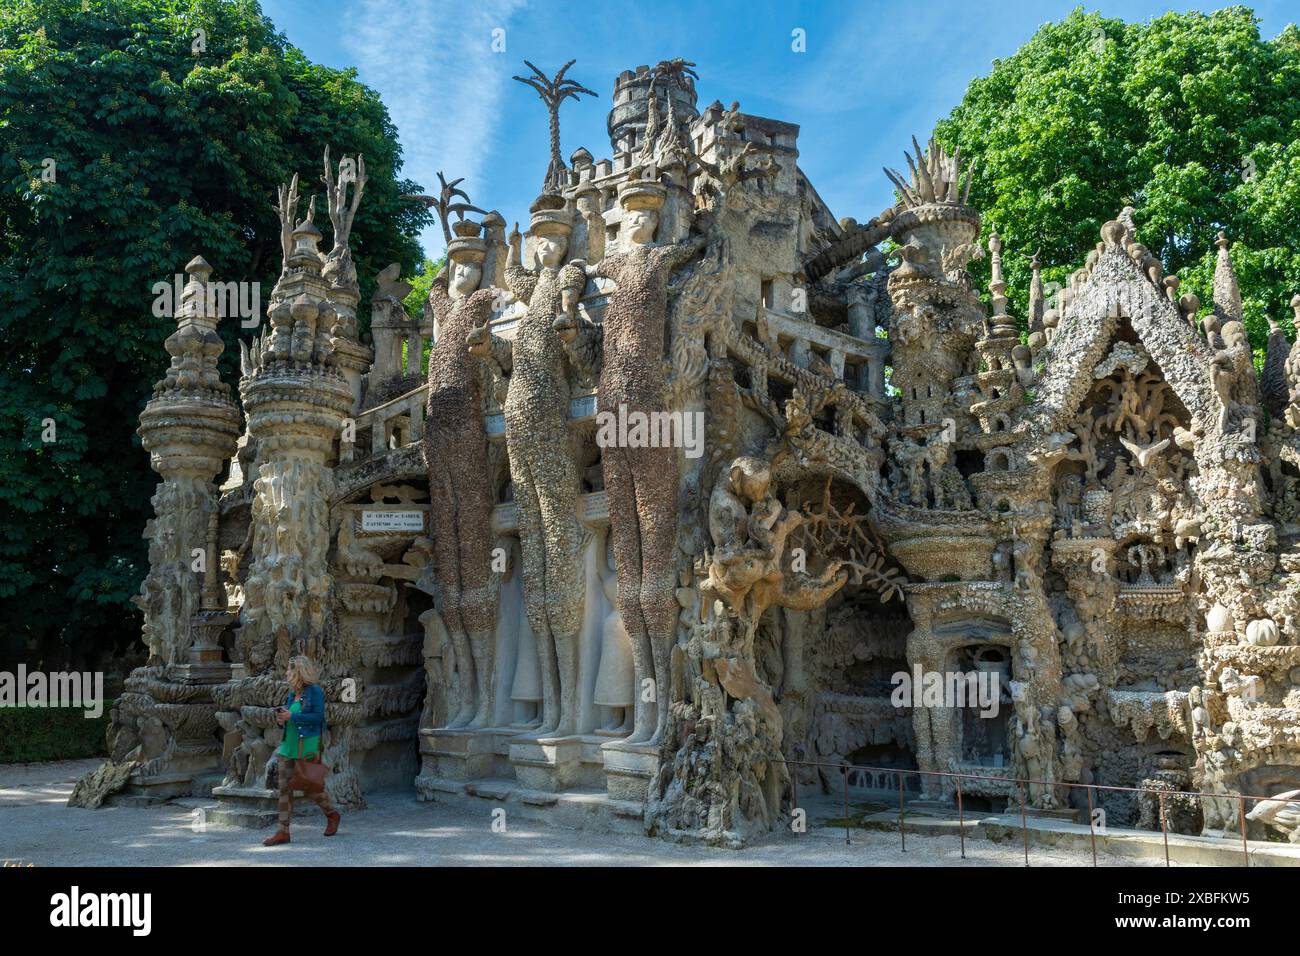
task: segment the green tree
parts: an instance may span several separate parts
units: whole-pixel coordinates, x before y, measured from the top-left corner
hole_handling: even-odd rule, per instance
[[[1293,24],[1272,40],[1261,39],[1257,20],[1248,8],[1236,6],[1211,13],[1169,13],[1144,23],[1126,23],[1077,9],[1060,22],[1045,24],[1015,55],[995,63],[990,75],[972,81],[960,105],[938,126],[938,138],[977,163],[971,200],[984,211],[984,236],[994,224],[1005,243],[1004,259],[1015,312],[1025,317],[1032,253],[1040,246],[1045,280],[1064,283],[1098,241],[1099,226],[1132,203],[1140,240],[1185,281],[1180,290],[1195,292],[1209,311],[1217,231],[1226,230],[1243,292],[1247,327],[1254,345],[1261,348],[1268,332],[1264,316],[1289,317],[1288,301],[1300,288],[1300,33]],[[987,280],[988,260],[976,267]]]
[[[0,19],[0,591],[7,612],[0,624],[0,660],[18,653],[47,666],[83,660],[101,647],[122,647],[138,635],[139,615],[129,603],[147,567],[142,533],[156,481],[135,433],[139,413],[168,362],[162,344],[175,322],[152,314],[154,283],[171,279],[195,253],[208,259],[218,280],[259,281],[264,306],[280,269],[279,225],[274,210],[275,187],[298,172],[308,195],[321,176],[323,149],[365,156],[369,181],[351,239],[366,308],[375,272],[394,260],[410,271],[423,257],[414,236],[430,220],[424,207],[398,199],[422,187],[398,177],[402,161],[394,127],[378,95],[358,82],[355,70],[334,70],[312,63],[276,31],[254,0],[6,0]],[[238,322],[226,321],[223,369],[228,382],[236,378]],[[42,441],[45,421],[53,421],[57,442]]]

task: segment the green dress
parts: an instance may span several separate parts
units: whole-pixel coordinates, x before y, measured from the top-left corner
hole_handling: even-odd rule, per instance
[[[292,759],[300,758],[299,745],[299,739],[302,743],[301,756],[308,759],[319,752],[319,735],[302,738],[292,717],[301,711],[302,703],[300,699],[295,699],[290,706],[290,719],[286,721],[284,739],[277,753],[282,756]]]

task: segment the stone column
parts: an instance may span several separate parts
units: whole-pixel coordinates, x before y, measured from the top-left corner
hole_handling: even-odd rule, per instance
[[[213,737],[217,721],[209,687],[229,676],[216,639],[230,620],[224,613],[224,594],[217,598],[215,555],[216,480],[236,448],[242,420],[229,386],[221,381],[216,366],[224,347],[216,328],[220,319],[208,282],[212,269],[201,256],[186,265],[188,277],[176,316],[177,329],[164,343],[172,362],[141,415],[138,433],[162,482],[152,500],[156,514],[145,530],[150,542],[150,569],[134,602],[144,611],[144,639],[150,651],[149,664],[132,674],[114,716],[113,737],[138,738],[140,763],[131,774],[127,792],[153,800],[190,794],[195,777],[219,769],[220,748]]]

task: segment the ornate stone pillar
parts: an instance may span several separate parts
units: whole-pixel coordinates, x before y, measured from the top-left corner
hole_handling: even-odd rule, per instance
[[[208,282],[212,268],[198,255],[185,266],[188,277],[176,315],[177,329],[165,342],[172,363],[142,413],[138,432],[162,481],[152,500],[156,514],[145,530],[150,542],[150,569],[134,602],[144,611],[144,639],[150,651],[149,664],[131,675],[115,714],[111,736],[122,745],[114,756],[135,760],[127,788],[130,794],[156,799],[190,794],[195,776],[218,769],[221,748],[214,742],[215,716],[210,687],[228,675],[216,639],[230,620],[224,613],[224,594],[218,595],[214,520],[217,513],[216,479],[237,446],[241,417],[228,386],[220,380],[216,365],[224,347],[216,328],[220,319]]]

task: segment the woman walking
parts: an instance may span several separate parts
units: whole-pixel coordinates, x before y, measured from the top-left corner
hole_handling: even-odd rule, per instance
[[[308,656],[294,656],[289,662],[285,678],[290,690],[284,705],[276,711],[276,721],[285,728],[283,741],[278,751],[276,764],[279,790],[277,832],[262,842],[266,847],[290,843],[290,820],[292,813],[292,781],[295,759],[321,760],[321,739],[325,726],[325,695],[319,684],[319,668]],[[337,831],[341,816],[330,802],[324,788],[307,794],[322,810],[327,820],[324,836],[333,836]]]

